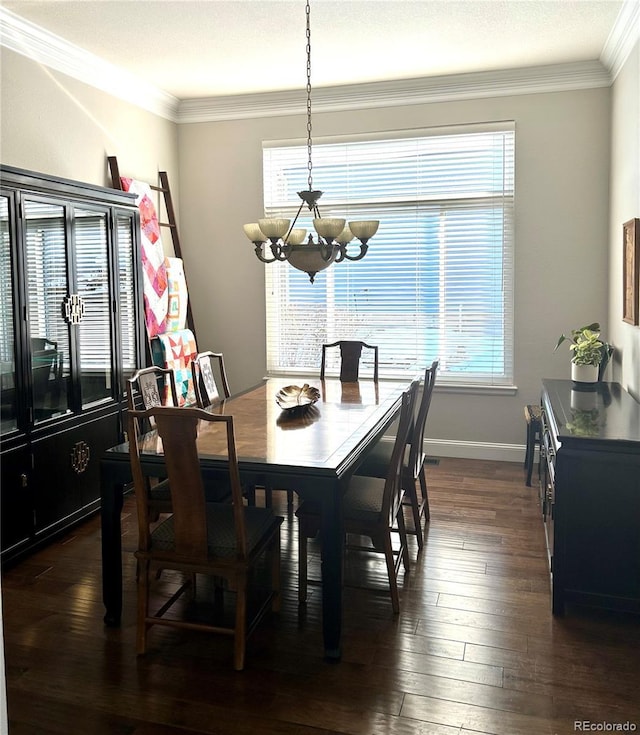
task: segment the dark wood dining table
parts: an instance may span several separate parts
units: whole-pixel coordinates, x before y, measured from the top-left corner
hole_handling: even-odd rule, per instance
[[[322,566],[322,617],[325,658],[339,661],[341,654],[343,526],[341,500],[349,480],[367,452],[393,422],[399,410],[402,393],[416,376],[412,374],[402,381],[382,381],[362,380],[357,383],[342,383],[337,379],[319,380],[302,376],[267,378],[252,388],[231,397],[209,410],[233,415],[238,460],[243,483],[295,491],[300,497],[320,503],[322,510],[321,552]],[[128,445],[124,443],[107,450],[101,459],[101,502],[103,599],[106,610],[104,621],[108,626],[120,626],[122,605],[122,572],[121,517],[124,487],[131,482]],[[304,410],[282,411],[276,402],[276,395],[283,387],[306,383],[318,387],[321,399]],[[203,474],[213,474],[225,470],[220,451],[222,437],[209,427],[198,434],[198,450]],[[161,443],[154,431],[144,436],[141,459],[144,471],[153,476],[162,476],[163,459]]]

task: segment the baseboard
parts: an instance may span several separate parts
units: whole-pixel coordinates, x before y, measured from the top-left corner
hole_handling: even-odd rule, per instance
[[[500,461],[524,463],[526,448],[524,444],[507,444],[431,439],[426,439],[424,443],[426,454],[430,457],[445,457]],[[393,437],[384,436],[381,441],[393,441]],[[535,463],[538,460],[536,447]]]
[[[463,458],[523,463],[526,449],[525,444],[506,444],[460,441],[428,439],[425,442],[425,450],[428,456]]]

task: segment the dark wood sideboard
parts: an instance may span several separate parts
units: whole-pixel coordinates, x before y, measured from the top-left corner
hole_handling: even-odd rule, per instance
[[[589,390],[580,390],[572,381],[545,379],[541,388],[542,434],[540,464],[540,495],[546,534],[552,585],[552,610],[555,615],[564,615],[566,602],[640,613],[640,404],[617,383],[599,383]]]

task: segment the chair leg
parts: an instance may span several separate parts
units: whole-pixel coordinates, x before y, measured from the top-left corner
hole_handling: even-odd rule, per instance
[[[146,653],[147,628],[147,623],[149,600],[149,581],[150,565],[148,560],[140,561],[138,558],[137,574],[138,572],[137,589],[137,627],[136,644],[137,654],[141,655]]]
[[[430,521],[430,510],[428,494],[428,489],[426,477],[426,472],[423,464],[423,466],[419,474],[419,481],[421,490],[422,500],[422,512],[424,515],[426,521]]]
[[[419,502],[416,490],[415,480],[412,477],[407,479],[406,490],[410,500],[410,504],[412,511],[414,528],[419,551],[423,548],[423,536],[421,524],[421,515]]]
[[[395,557],[393,551],[391,537],[389,532],[385,534],[384,541],[384,552],[388,575],[393,612],[397,615],[400,611],[399,595],[397,582],[395,562]]]
[[[281,608],[281,583],[280,550],[280,542],[279,537],[273,542],[271,553],[271,576],[272,588],[274,595],[272,599],[272,612],[279,612]]]
[[[525,461],[526,461],[527,476],[526,485],[531,487],[531,482],[533,467],[533,461],[535,449],[535,428],[532,422],[527,424],[526,457]]]
[[[247,614],[247,578],[244,576],[237,580],[237,591],[234,642],[234,669],[240,671],[244,669],[246,646]]]
[[[248,505],[252,506],[256,506],[256,497],[255,488],[254,484],[249,486],[244,486],[243,491],[247,499]]]
[[[401,549],[400,549],[404,566],[406,572],[410,572],[410,561],[408,547],[408,543],[406,527],[402,513],[402,509],[400,509],[398,516],[398,530],[401,543]]]
[[[302,524],[298,524],[298,599],[300,604],[305,603],[307,598],[307,588],[308,584],[307,567],[307,537],[303,531]]]

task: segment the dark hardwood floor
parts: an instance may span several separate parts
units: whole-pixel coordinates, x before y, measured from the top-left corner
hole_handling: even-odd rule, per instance
[[[640,727],[640,619],[574,607],[563,620],[552,617],[543,530],[534,488],[526,488],[521,464],[445,459],[428,469],[432,518],[427,527],[425,548],[401,588],[401,615],[394,619],[385,589],[386,574],[381,559],[350,556],[346,565],[347,580],[359,584],[345,589],[344,656],[340,665],[323,661],[318,588],[311,587],[307,608],[298,609],[296,578],[296,521],[290,517],[283,525],[282,555],[284,594],[282,613],[263,622],[250,640],[245,672],[233,672],[231,639],[155,628],[151,632],[149,653],[140,659],[135,656],[135,512],[131,499],[126,500],[124,530],[125,603],[122,629],[108,629],[102,625],[99,518],[3,573],[2,589],[10,735],[184,735],[188,733],[292,735],[459,735],[463,733],[506,735],[563,735],[583,731],[616,732],[616,725],[632,732]],[[318,575],[318,549],[310,545],[310,576]],[[286,494],[277,492],[274,499],[286,517]],[[172,584],[163,574],[158,584]],[[378,592],[362,588],[377,584]]]

